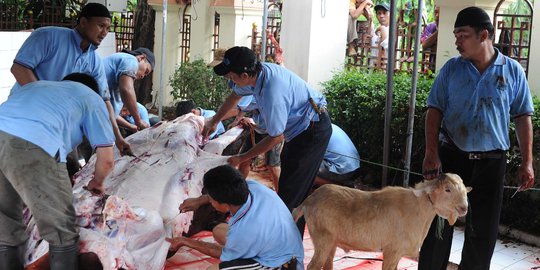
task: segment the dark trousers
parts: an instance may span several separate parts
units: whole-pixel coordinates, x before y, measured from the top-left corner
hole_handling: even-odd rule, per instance
[[[325,112],[320,115],[318,122],[312,122],[309,128],[290,141],[284,144],[281,156],[281,172],[279,180],[279,190],[278,194],[289,209],[289,211],[300,205],[308,195],[311,189],[328,145],[329,140],[332,133],[331,123],[328,113]],[[297,224],[299,228],[301,235],[303,235],[305,225],[305,221],[302,217]]]
[[[504,183],[503,182],[506,165],[506,156],[501,150],[502,158],[470,159],[467,153],[463,152],[458,149],[443,145],[439,149],[443,172],[457,173],[463,180],[466,186],[472,187],[472,191],[468,194],[469,208],[466,218],[465,237],[459,270],[488,270],[497,238]],[[436,235],[436,217],[421,248],[418,270],[446,270],[450,253],[454,228],[445,220],[441,240]]]

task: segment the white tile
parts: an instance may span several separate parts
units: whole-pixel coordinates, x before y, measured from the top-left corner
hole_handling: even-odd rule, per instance
[[[506,269],[507,266],[503,265],[502,265],[495,263],[492,262],[490,265],[490,270],[499,270]]]
[[[515,258],[511,256],[502,253],[496,252],[493,255],[491,262],[494,263],[505,266],[511,265],[519,261],[520,259]]]
[[[0,50],[0,69],[5,69],[9,70],[11,67],[13,63],[13,61],[16,55],[17,51],[13,50]]]
[[[529,251],[524,248],[526,247],[523,247],[515,245],[511,245],[506,248],[497,251],[496,253],[500,254],[504,254],[520,260],[525,258],[531,255],[533,255],[532,251]]]
[[[456,264],[459,264],[461,260],[461,253],[462,253],[461,249],[457,251],[452,251],[449,258],[449,261]]]
[[[539,264],[535,264],[527,261],[522,260],[520,261],[519,261],[514,264],[510,265],[503,269],[508,270],[517,270],[534,269],[538,269],[538,268],[540,265]]]
[[[12,34],[11,39],[12,40],[11,45],[11,49],[17,51],[18,51],[21,46],[31,33],[32,32],[9,32]]]

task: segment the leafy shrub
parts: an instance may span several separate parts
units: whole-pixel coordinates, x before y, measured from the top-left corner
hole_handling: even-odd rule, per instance
[[[348,70],[337,74],[329,81],[323,84],[333,122],[344,129],[356,145],[363,160],[382,164],[383,150],[384,118],[386,95],[386,74],[380,71],[368,70]],[[392,112],[389,165],[394,167],[403,168],[405,157],[405,152],[411,83],[410,75],[402,72],[394,76],[394,96]],[[421,75],[418,79],[413,144],[412,148],[411,167],[411,172],[420,172],[424,153],[424,128],[423,124],[426,99],[434,79]],[[363,162],[362,166],[370,176],[365,181],[381,181],[382,167]],[[400,185],[404,175],[398,170],[390,170],[388,175],[394,178],[386,183]],[[410,180],[412,182],[420,180],[418,176],[411,175]]]
[[[176,68],[175,72],[169,79],[169,83],[173,89],[171,93],[175,101],[188,100],[193,100],[197,106],[207,109],[217,110],[223,103],[226,97],[230,93],[227,89],[227,83],[225,79],[215,74],[211,68],[207,67],[207,65],[201,58],[192,62],[184,63]]]

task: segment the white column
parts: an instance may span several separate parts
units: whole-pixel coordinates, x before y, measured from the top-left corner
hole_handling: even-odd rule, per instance
[[[540,69],[540,12],[534,12],[533,15],[532,34],[530,44],[529,57],[528,80],[530,88],[532,93],[538,97],[540,97],[540,77],[534,72]],[[540,1],[536,1],[533,5],[534,10],[536,11],[540,10]]]
[[[166,43],[164,52],[161,51],[162,45],[163,17],[163,6],[157,5],[152,5],[152,6],[156,12],[154,43],[154,52],[156,59],[155,69],[153,73],[154,90],[152,93],[154,100],[158,99],[159,103],[158,93],[156,91],[160,91],[160,76],[164,77],[165,86],[163,90],[164,98],[164,102],[163,106],[173,106],[173,97],[169,94],[172,90],[168,83],[169,77],[173,74],[179,59],[179,29],[181,21],[179,17],[179,10],[181,6],[168,4],[167,11]],[[164,70],[161,70],[161,66],[160,62],[162,53],[165,54],[166,63],[164,63]]]
[[[246,7],[242,8],[241,6],[222,6],[218,7],[215,7],[215,11],[220,14],[220,47],[224,47],[243,46],[251,48],[251,36],[253,24],[256,25],[259,32],[261,32],[263,11],[262,7]]]
[[[191,27],[190,50],[190,59],[191,61],[202,58],[206,63],[211,61],[212,39],[214,23],[214,8],[210,6],[210,0],[201,0],[199,1],[193,1],[191,7],[189,7],[188,11],[191,16]]]
[[[283,23],[281,37],[281,45],[284,51],[284,63],[286,67],[300,76],[316,89],[321,90],[320,83],[329,80],[334,72],[342,69],[345,59],[348,12],[349,0],[323,0],[319,1],[305,0],[290,0],[284,2],[283,13]]]

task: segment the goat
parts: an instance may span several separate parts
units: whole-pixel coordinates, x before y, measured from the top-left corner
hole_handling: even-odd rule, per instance
[[[308,270],[319,269],[324,265],[324,269],[332,269],[333,259],[337,246],[345,250],[383,251],[383,270],[395,270],[402,256],[417,256],[422,243],[427,234],[433,219],[437,215],[447,219],[452,226],[458,217],[466,215],[468,209],[467,194],[472,188],[465,187],[462,180],[458,175],[447,173],[434,180],[426,180],[416,185],[414,189],[398,187],[387,187],[381,190],[368,192],[336,185],[327,184],[317,189],[299,206],[293,212],[293,216],[296,221],[304,214],[315,249],[314,255],[308,266]]]

